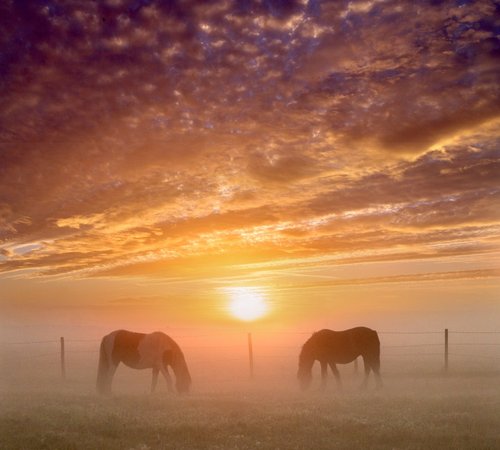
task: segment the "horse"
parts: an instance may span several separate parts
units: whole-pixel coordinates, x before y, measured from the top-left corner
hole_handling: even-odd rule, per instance
[[[329,365],[336,379],[338,387],[341,387],[341,380],[336,364],[344,364],[352,362],[359,356],[363,357],[365,373],[362,388],[367,387],[369,372],[373,371],[378,389],[383,386],[380,374],[380,342],[376,331],[365,327],[358,327],[342,331],[336,331],[324,329],[314,333],[303,345],[299,357],[298,380],[303,391],[308,388],[312,380],[312,366],[316,360],[320,361],[322,378],[322,388],[326,387],[327,370]]]
[[[169,336],[161,332],[155,332],[148,334],[133,332],[125,330],[116,330],[103,337],[100,346],[97,380],[96,387],[99,394],[110,394],[113,377],[120,362],[131,368],[138,369],[152,369],[151,393],[155,392],[159,371],[165,378],[167,383],[168,391],[172,392],[172,381],[168,369],[168,365],[172,368],[176,378],[176,388],[179,393],[188,393],[191,383],[191,377],[182,351],[177,343]]]

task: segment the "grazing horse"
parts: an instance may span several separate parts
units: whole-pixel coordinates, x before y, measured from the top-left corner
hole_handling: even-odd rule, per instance
[[[342,331],[334,331],[326,329],[316,332],[305,342],[300,353],[299,360],[298,379],[302,389],[308,388],[312,380],[312,367],[316,359],[321,363],[322,383],[323,389],[326,385],[327,369],[329,365],[336,379],[338,386],[341,386],[340,374],[336,366],[337,363],[344,364],[352,362],[359,356],[363,357],[365,372],[365,376],[362,387],[366,387],[370,370],[373,370],[376,379],[377,387],[381,387],[382,383],[380,375],[380,343],[377,332],[365,327],[358,327]]]
[[[102,394],[110,394],[113,376],[120,362],[133,369],[153,369],[152,376],[151,392],[155,391],[159,372],[165,377],[169,391],[172,391],[172,381],[168,369],[168,365],[172,368],[176,378],[176,388],[179,393],[188,392],[191,384],[191,377],[183,353],[178,345],[172,338],[161,332],[154,332],[150,334],[139,333],[123,330],[116,330],[103,337],[100,346],[100,351],[97,380],[97,391]]]

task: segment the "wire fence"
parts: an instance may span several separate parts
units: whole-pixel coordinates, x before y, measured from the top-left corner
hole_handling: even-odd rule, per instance
[[[381,343],[381,359],[384,367],[395,367],[399,363],[405,364],[411,360],[415,364],[420,363],[436,372],[453,371],[460,365],[474,367],[478,361],[487,362],[489,370],[500,371],[500,331],[443,330],[439,331],[409,331],[385,330],[379,332]],[[283,372],[295,365],[302,344],[312,332],[301,331],[293,332],[272,332],[248,334],[248,338],[253,339],[252,348],[247,347],[247,334],[239,333],[239,337],[220,343],[224,338],[224,334],[190,333],[175,333],[169,330],[169,334],[174,337],[188,355],[190,364],[206,371],[217,361],[223,361],[224,365],[241,375],[253,369],[254,364],[259,365],[261,374],[274,361],[274,369]],[[63,380],[77,365],[95,368],[95,363],[99,352],[100,338],[89,339],[61,337],[57,339],[49,339],[0,342],[0,352],[4,365],[25,366],[27,361],[38,362],[45,359],[55,366]],[[274,338],[283,341],[272,344]]]

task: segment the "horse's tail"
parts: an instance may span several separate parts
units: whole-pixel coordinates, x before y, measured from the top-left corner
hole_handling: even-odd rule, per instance
[[[96,386],[98,394],[103,394],[108,393],[110,388],[109,383],[109,370],[110,370],[107,352],[106,351],[106,344],[105,346],[106,337],[104,337],[101,342],[100,346],[99,357],[97,379]]]

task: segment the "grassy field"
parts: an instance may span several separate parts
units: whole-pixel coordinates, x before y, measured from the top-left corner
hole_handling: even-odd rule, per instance
[[[324,393],[316,389],[304,395],[289,387],[274,389],[253,384],[221,392],[195,392],[185,397],[159,392],[154,395],[120,392],[109,398],[100,398],[90,392],[83,392],[79,386],[68,386],[52,389],[36,387],[23,391],[11,388],[2,390],[0,425],[0,449],[278,449],[494,449],[500,446],[500,385],[498,376],[441,377],[410,379],[387,379],[383,391],[360,391],[353,385],[347,385],[341,393],[331,386]]]

